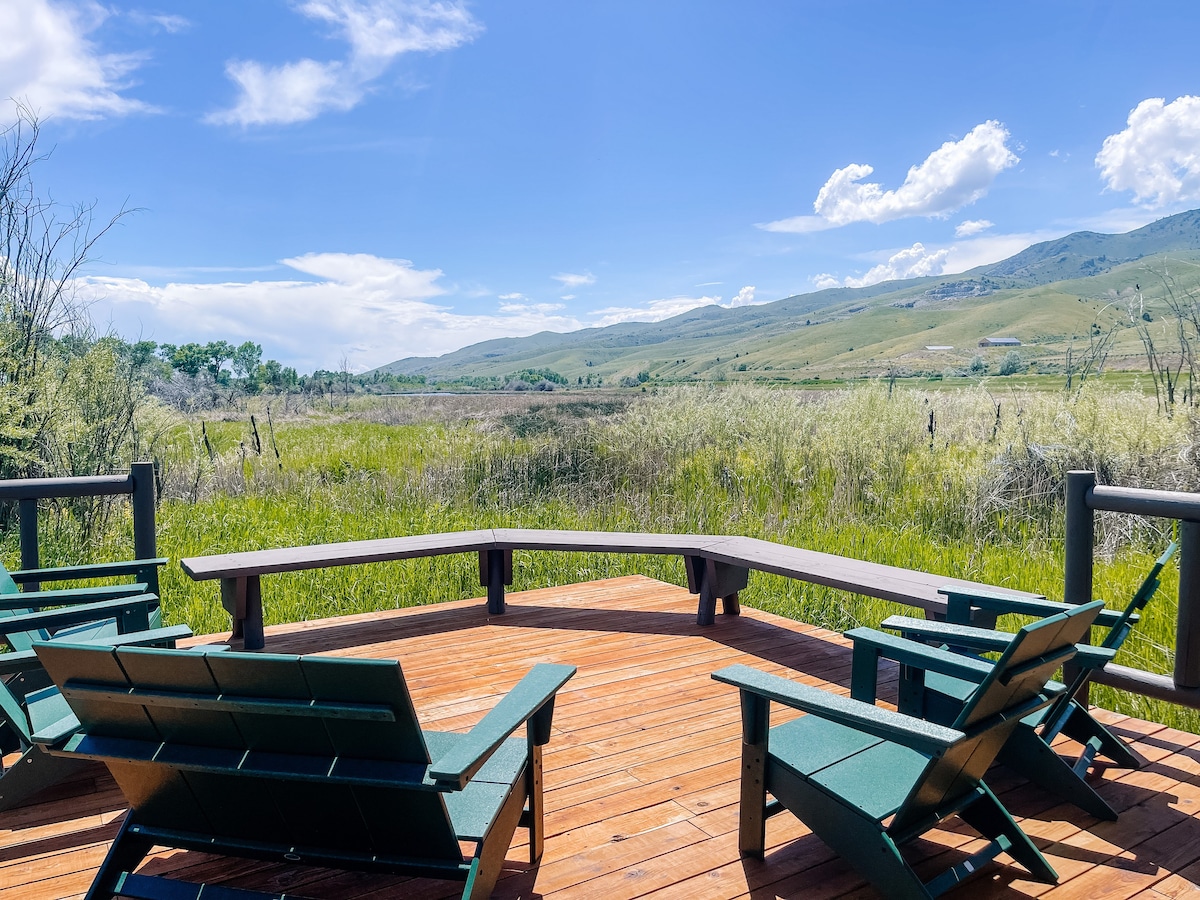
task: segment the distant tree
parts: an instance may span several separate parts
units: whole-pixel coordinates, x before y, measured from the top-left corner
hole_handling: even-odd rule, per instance
[[[987,367],[986,363],[981,355],[976,354],[970,361],[970,371],[974,374],[981,374],[986,371]]]
[[[205,366],[214,379],[220,381],[224,364],[234,357],[235,349],[228,341],[221,340],[207,343],[204,348],[205,358]]]
[[[206,346],[191,342],[177,347],[173,345],[163,345],[160,351],[170,347],[171,354],[168,360],[174,369],[190,376],[196,377],[209,361],[209,356]]]
[[[1022,369],[1024,362],[1020,352],[1014,349],[1007,352],[1000,364],[999,373],[1002,376],[1010,376],[1017,373]]]
[[[241,377],[248,378],[255,376],[261,363],[262,353],[262,346],[247,340],[237,347],[232,353],[231,364],[234,372]]]

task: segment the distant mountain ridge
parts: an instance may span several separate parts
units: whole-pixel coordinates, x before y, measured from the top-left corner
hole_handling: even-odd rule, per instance
[[[1062,238],[1033,245],[1017,254],[988,268],[987,275],[1026,279],[1037,285],[1099,274],[1119,265],[1159,253],[1200,249],[1200,210],[1192,210],[1157,221],[1125,234],[1104,234],[1086,231],[1073,233]]]
[[[765,304],[734,308],[703,306],[655,323],[631,322],[564,333],[542,332],[527,337],[491,339],[438,357],[409,357],[385,365],[375,371],[441,378],[506,375],[526,368],[552,368],[576,382],[594,377],[606,380],[645,371],[669,380],[749,377],[791,379],[821,372],[868,371],[885,364],[919,367],[940,362],[924,351],[931,346],[973,348],[981,337],[1017,331],[1034,356],[1052,351],[1060,344],[1095,327],[1091,320],[1107,307],[1109,320],[1118,312],[1111,299],[1137,283],[1142,260],[1162,254],[1195,255],[1200,262],[1200,210],[1190,210],[1121,235],[1079,232],[1031,246],[1010,258],[963,273],[886,282],[863,288],[836,288],[792,296]]]

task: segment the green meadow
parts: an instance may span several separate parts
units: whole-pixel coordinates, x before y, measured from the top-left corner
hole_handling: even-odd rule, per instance
[[[1075,394],[981,384],[956,391],[890,390],[885,381],[826,391],[737,386],[678,388],[657,391],[359,398],[343,408],[282,417],[254,410],[257,442],[248,411],[202,422],[151,409],[142,430],[154,436],[162,467],[162,500],[158,513],[160,553],[173,559],[221,552],[491,527],[514,527],[743,534],[812,549],[1039,592],[1061,600],[1063,579],[1062,476],[1072,468],[1095,469],[1102,483],[1185,490],[1197,488],[1193,421],[1184,414],[1165,419],[1142,391],[1090,386]],[[462,555],[271,576],[263,582],[267,624],[481,596],[476,558]],[[742,598],[749,605],[838,630],[878,623],[898,606],[756,572]],[[1171,537],[1171,523],[1108,514],[1099,520],[1095,580],[1098,596],[1122,605]],[[513,591],[637,573],[684,585],[682,561],[666,557],[589,554],[517,553]],[[1173,660],[1177,575],[1172,567],[1146,618],[1117,659],[1124,664],[1169,673]],[[193,583],[174,562],[164,572],[162,588],[167,617],[203,633],[228,629],[215,582]],[[1138,697],[1097,689],[1094,699],[1109,708],[1197,730],[1200,716]],[[121,557],[130,545],[128,519],[118,514],[94,556]],[[72,546],[69,520],[61,516],[43,557],[50,563],[56,547]]]

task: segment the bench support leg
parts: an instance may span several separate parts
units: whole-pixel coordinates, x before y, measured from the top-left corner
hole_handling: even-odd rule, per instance
[[[512,550],[496,550],[483,550],[479,551],[480,567],[480,583],[488,588],[488,614],[499,615],[505,613],[505,586],[513,584],[513,573]]]
[[[739,592],[747,586],[750,569],[695,556],[685,556],[684,560],[687,572],[689,591],[699,594],[697,624],[703,626],[715,623],[716,599],[721,598],[723,614],[740,615]]]
[[[260,578],[257,574],[245,577],[221,579],[221,603],[231,615],[233,622],[232,627],[231,640],[242,638],[244,650],[261,650],[265,644]]]

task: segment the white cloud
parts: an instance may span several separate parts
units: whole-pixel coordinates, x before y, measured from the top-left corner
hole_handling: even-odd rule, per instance
[[[516,292],[509,292],[511,293],[500,294],[498,298],[503,301],[521,301],[527,299],[522,293]]]
[[[744,286],[730,302],[729,307],[734,308],[751,305],[755,305],[755,286]]]
[[[1033,244],[1062,237],[1067,231],[1041,231],[1035,232],[992,235],[987,235],[959,242],[948,248],[948,253],[941,274],[964,272],[975,267],[995,263],[1021,252]]]
[[[130,86],[127,77],[144,61],[145,55],[104,53],[87,37],[110,15],[107,9],[95,2],[52,2],[48,0],[0,0],[0,97],[10,97],[26,104],[40,116],[56,115],[68,118],[91,119],[154,111],[150,105],[122,95]]]
[[[892,254],[886,261],[875,266],[860,277],[848,276],[840,281],[829,273],[823,273],[813,277],[812,281],[817,290],[836,287],[865,287],[885,281],[942,274],[945,270],[945,263],[951,252],[949,247],[930,252],[918,241],[910,247]]]
[[[943,217],[983,197],[999,174],[1020,161],[1007,145],[1009,133],[998,121],[990,120],[975,127],[959,141],[946,142],[919,164],[910,168],[903,183],[898,189],[885,191],[881,184],[863,181],[875,170],[868,164],[852,164],[835,171],[821,188],[814,203],[815,216],[799,216],[759,225],[763,230],[793,233],[807,233],[864,221],[878,224],[907,217]]]
[[[967,237],[975,235],[994,227],[994,223],[985,219],[978,220],[965,220],[957,225],[955,231],[955,237]]]
[[[309,58],[276,67],[268,67],[254,61],[231,61],[226,66],[226,75],[242,89],[236,107],[206,116],[206,121],[217,124],[257,125],[262,124],[285,124],[309,120],[326,111],[345,111],[357,104],[363,95],[362,89],[352,78],[344,77],[344,65],[338,62],[320,63]]]
[[[358,370],[410,356],[436,355],[494,337],[529,335],[543,330],[568,331],[585,327],[578,319],[558,314],[556,304],[510,304],[494,313],[467,314],[430,301],[446,295],[439,269],[419,269],[407,260],[384,259],[365,254],[311,253],[281,261],[296,272],[314,276],[315,280],[295,279],[213,283],[171,283],[158,287],[136,278],[89,277],[80,284],[81,294],[96,301],[92,314],[102,321],[109,318],[119,334],[139,334],[156,341],[254,340],[268,348],[268,354],[303,371],[332,367],[344,352]]]
[[[570,301],[576,299],[576,294],[565,294],[560,297],[561,300],[566,301]]]
[[[551,276],[552,279],[560,282],[564,288],[568,290],[584,286],[589,286],[596,283],[596,277],[589,272],[586,272],[581,274],[561,273]]]
[[[720,297],[703,296],[698,298],[684,297],[666,298],[652,301],[640,307],[610,307],[595,311],[596,319],[590,324],[601,327],[630,321],[647,322],[657,322],[686,312],[699,307],[719,304]]]
[[[1135,201],[1156,208],[1200,198],[1200,96],[1182,96],[1168,104],[1161,98],[1145,99],[1130,112],[1125,130],[1106,137],[1095,160],[1108,189],[1133,192]]]
[[[272,67],[253,60],[233,60],[226,64],[226,74],[239,86],[239,95],[233,107],[208,115],[206,122],[243,125],[286,124],[310,120],[327,111],[345,111],[357,105],[396,58],[406,53],[447,51],[473,40],[483,29],[461,3],[432,0],[311,0],[296,7],[300,13],[311,19],[331,26],[336,36],[350,44],[347,59],[320,62],[308,58]]]

